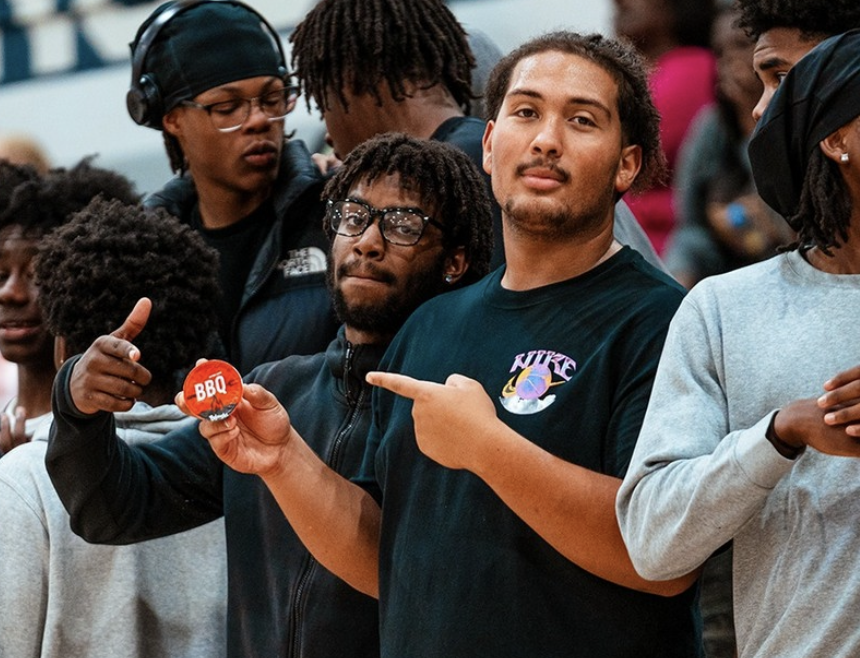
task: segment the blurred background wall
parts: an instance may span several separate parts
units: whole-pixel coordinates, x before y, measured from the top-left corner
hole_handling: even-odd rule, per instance
[[[0,0],[0,133],[20,132],[34,137],[43,146],[54,166],[70,166],[86,155],[99,154],[95,164],[120,171],[134,180],[142,193],[160,187],[171,175],[163,149],[160,133],[134,124],[125,111],[125,96],[130,80],[129,44],[141,23],[162,0]],[[489,35],[504,52],[528,38],[552,29],[610,32],[612,0],[453,0],[448,3],[466,29],[477,28]],[[287,50],[287,37],[315,0],[244,0],[267,17],[282,35]],[[319,117],[306,112],[303,103],[286,121],[313,150],[320,148],[323,128]]]

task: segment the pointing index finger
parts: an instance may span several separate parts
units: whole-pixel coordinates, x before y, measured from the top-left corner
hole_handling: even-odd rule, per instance
[[[372,385],[380,387],[407,398],[414,400],[422,393],[428,392],[434,388],[441,385],[435,383],[416,379],[406,375],[377,371],[371,371],[366,376],[366,381]]]

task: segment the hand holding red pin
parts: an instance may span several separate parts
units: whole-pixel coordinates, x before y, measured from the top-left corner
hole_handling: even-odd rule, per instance
[[[219,360],[207,360],[191,370],[185,380],[183,388],[183,395],[188,411],[197,418],[214,421],[225,419],[232,413],[242,398],[243,385],[240,373],[229,363]]]

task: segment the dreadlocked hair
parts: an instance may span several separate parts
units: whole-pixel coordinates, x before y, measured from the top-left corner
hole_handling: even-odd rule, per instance
[[[805,40],[818,41],[860,26],[860,3],[855,0],[736,0],[736,6],[740,13],[738,26],[745,30],[753,39],[757,39],[764,33],[776,28],[798,29]]]
[[[71,353],[82,353],[99,336],[110,332],[120,326],[138,300],[146,295],[154,306],[145,327],[135,341],[157,386],[173,385],[175,372],[192,366],[197,358],[206,356],[215,334],[216,320],[213,302],[218,294],[217,273],[218,257],[198,233],[161,209],[153,211],[98,197],[75,215],[71,221],[45,238],[40,246],[35,266],[40,303],[47,328],[52,334],[63,336]]]
[[[91,162],[95,156],[88,156],[70,169],[54,168],[41,177],[37,176],[18,185],[13,191],[7,207],[0,215],[0,230],[13,226],[22,227],[24,237],[39,237],[66,223],[73,213],[83,209],[97,194],[109,199],[117,199],[126,203],[136,203],[140,199],[130,180],[115,171],[93,166]]]
[[[428,88],[442,83],[468,115],[472,98],[471,73],[475,63],[465,31],[442,0],[322,0],[307,15],[290,36],[294,73],[304,90],[309,111],[311,97],[321,111],[329,110],[335,97],[347,111],[346,89],[355,95],[372,94],[381,105],[380,85],[385,82],[394,100],[401,101],[408,97],[407,84],[412,83]]]
[[[425,209],[434,209],[434,218],[445,226],[443,245],[447,251],[464,245],[470,267],[456,285],[466,285],[476,281],[487,273],[492,252],[492,213],[486,185],[474,162],[462,151],[446,143],[421,140],[399,133],[387,133],[373,138],[355,148],[327,184],[323,192],[323,198],[331,200],[347,199],[350,189],[360,182],[370,183],[385,176],[398,175],[400,187],[417,193]],[[324,228],[331,241],[335,235],[326,217]]]
[[[851,200],[836,164],[824,155],[820,149],[816,148],[810,157],[803,184],[797,213],[786,220],[797,235],[797,240],[781,250],[786,251],[798,249],[806,251],[816,245],[827,256],[832,256],[831,247],[838,247],[847,241],[851,212]]]
[[[618,112],[625,145],[639,145],[642,150],[642,166],[631,188],[632,191],[645,190],[667,178],[667,165],[660,141],[660,116],[654,104],[648,86],[647,71],[644,61],[632,44],[625,40],[610,39],[600,34],[581,35],[573,32],[557,31],[540,36],[525,43],[501,59],[492,72],[486,87],[485,100],[486,113],[489,120],[497,119],[510,84],[514,69],[522,60],[545,52],[554,51],[578,56],[597,64],[611,75],[618,85]]]

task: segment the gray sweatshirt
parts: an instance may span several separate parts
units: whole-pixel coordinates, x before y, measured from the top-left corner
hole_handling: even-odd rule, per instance
[[[226,581],[226,557],[223,523],[219,520],[185,533],[126,546],[90,545],[69,529],[69,519],[47,475],[44,462],[47,445],[44,436],[9,452],[0,461],[0,658],[217,658],[225,655]],[[189,419],[173,405],[152,408],[138,402],[130,412],[116,415],[119,434],[128,442],[150,441]]]
[[[822,395],[824,382],[837,373],[860,363],[860,276],[830,275],[813,268],[796,252],[702,281],[688,294],[672,321],[639,440],[617,500],[619,524],[637,570],[646,578],[667,579],[694,570],[722,546],[733,539],[735,619],[740,657],[860,657],[860,459],[827,456],[809,448],[795,461],[782,458],[764,437],[772,413],[791,400]]]

